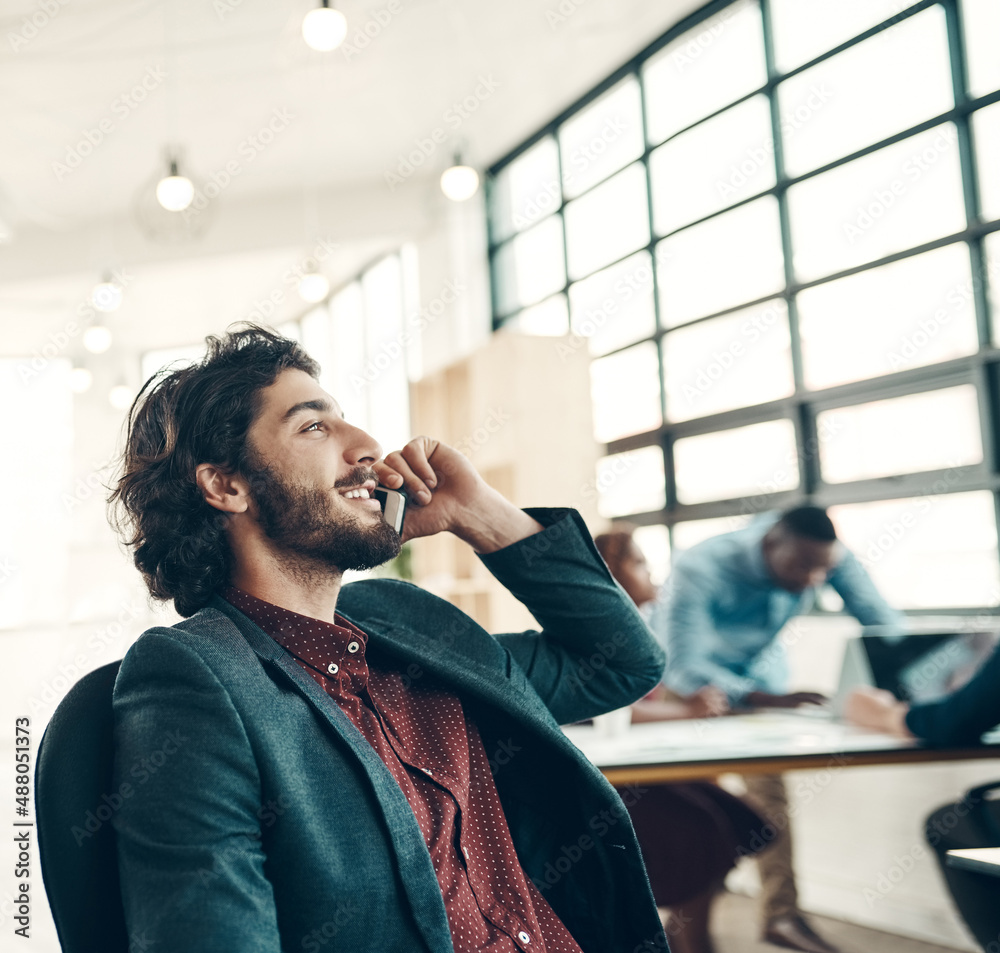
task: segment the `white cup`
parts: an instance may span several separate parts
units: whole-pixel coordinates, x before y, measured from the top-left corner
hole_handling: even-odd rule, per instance
[[[596,734],[601,737],[616,737],[627,733],[631,723],[632,711],[630,705],[592,718]]]

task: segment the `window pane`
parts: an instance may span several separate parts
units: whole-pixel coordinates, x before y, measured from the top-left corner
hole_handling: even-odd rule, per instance
[[[63,620],[80,607],[72,605],[69,599],[71,530],[80,528],[79,503],[97,503],[97,511],[103,515],[103,489],[94,479],[107,480],[111,474],[88,452],[85,457],[90,473],[73,474],[74,405],[70,382],[71,361],[56,357],[38,364],[30,358],[0,358],[0,401],[5,410],[0,416],[0,440],[6,449],[0,473],[0,492],[5,503],[0,509],[0,630]],[[27,633],[22,639],[31,639],[37,633]]]
[[[354,425],[370,431],[370,421],[368,416],[367,383],[363,375],[366,359],[365,352],[363,299],[360,281],[354,281],[331,299],[330,307],[333,329],[332,369],[336,387],[332,394],[340,405],[347,420]]]
[[[672,420],[684,420],[789,396],[794,390],[786,303],[778,298],[763,306],[745,310],[671,331],[663,338],[664,376],[666,385],[667,417]]]
[[[766,78],[760,11],[757,2],[741,2],[728,7],[684,34],[647,61],[643,73],[646,94],[647,128],[650,143],[654,144],[764,85]]]
[[[633,539],[646,558],[652,582],[657,586],[661,585],[669,574],[670,558],[670,541],[668,528],[661,524],[637,527],[633,533]]]
[[[401,449],[411,437],[409,402],[409,386],[404,361],[397,361],[384,373],[375,378],[368,390],[369,412],[369,433],[379,441],[385,453]]]
[[[491,235],[494,243],[499,243],[517,231],[523,230],[557,209],[561,201],[560,179],[558,164],[558,152],[554,137],[546,137],[508,165],[498,174],[490,188],[491,214]]]
[[[957,135],[953,124],[946,123],[794,186],[788,192],[796,274],[800,280],[809,280],[869,261],[963,229],[965,218],[960,179]]]
[[[1000,341],[1000,232],[995,232],[984,238],[984,264],[987,278],[993,326],[993,338],[995,343]]]
[[[777,203],[770,195],[685,230],[660,242],[656,249],[661,296],[661,314],[667,327],[672,326],[774,293],[784,286],[784,277]]]
[[[530,335],[545,336],[559,336],[567,334],[569,330],[568,314],[565,295],[559,294],[520,312],[504,324],[504,329]]]
[[[690,504],[790,490],[798,486],[799,478],[794,426],[790,420],[779,419],[738,428],[679,439],[673,447],[678,501]]]
[[[648,243],[649,239],[648,206],[645,171],[641,163],[636,163],[584,196],[567,205],[565,210],[568,266],[571,278],[580,278]]]
[[[707,539],[744,528],[750,521],[751,516],[737,515],[702,520],[681,522],[674,525],[673,530],[673,553],[678,554]]]
[[[664,144],[649,156],[653,199],[654,228],[657,234],[664,234],[774,186],[775,176],[769,105],[766,96],[757,96],[703,123]]]
[[[997,552],[996,523],[992,495],[985,491],[944,495],[944,487],[928,487],[928,495],[916,498],[832,507],[829,512],[845,545],[860,559],[887,600],[899,608],[940,608],[996,605],[1000,588]]]
[[[598,461],[596,480],[599,514],[607,518],[612,518],[661,509],[665,504],[665,481],[662,450],[657,446],[604,457]]]
[[[361,280],[364,303],[367,352],[371,357],[385,349],[386,345],[397,340],[402,330],[403,310],[402,273],[398,256],[390,255],[367,270],[362,276]]]
[[[974,134],[978,159],[978,175],[982,218],[987,221],[1000,218],[1000,103],[996,103],[974,114]]]
[[[801,291],[797,297],[805,383],[809,388],[818,389],[947,360],[976,352],[978,344],[970,266],[967,245],[960,243]]]
[[[771,14],[775,51],[776,65],[783,72],[800,65],[833,48],[896,14],[905,5],[896,0],[809,0],[808,4],[800,0],[771,0]]]
[[[823,478],[829,484],[941,469],[951,470],[980,464],[983,459],[976,388],[970,384],[822,412],[817,417]]]
[[[961,7],[964,16],[969,85],[970,93],[974,96],[980,96],[996,90],[1000,85],[1000,58],[997,54],[997,38],[1000,34],[1000,7],[995,0],[963,0]]]
[[[591,354],[601,355],[651,335],[655,330],[655,317],[653,299],[653,269],[650,253],[643,251],[570,286],[569,293],[573,333],[587,338]]]
[[[562,238],[562,222],[560,216],[553,216],[528,231],[518,235],[498,250],[494,258],[494,281],[498,312],[503,316],[523,306],[533,304],[561,289],[565,283],[564,257]]]
[[[954,104],[951,81],[944,12],[937,5],[793,77],[778,87],[781,116],[796,118],[804,103],[811,113],[800,122],[783,121],[784,160],[789,175],[799,175],[950,109]]]
[[[320,386],[335,397],[337,397],[337,380],[334,369],[334,343],[332,318],[327,304],[320,304],[301,318],[302,344],[307,352],[321,364],[319,382]],[[401,355],[401,359],[405,360],[405,355]]]
[[[656,346],[653,342],[647,342],[613,355],[593,361],[591,365],[591,389],[593,408],[595,440],[602,443],[623,437],[652,430],[661,425],[659,374]]]
[[[559,131],[564,193],[568,199],[576,196],[642,155],[644,147],[642,132],[641,102],[638,81],[633,77],[628,77],[565,123]]]

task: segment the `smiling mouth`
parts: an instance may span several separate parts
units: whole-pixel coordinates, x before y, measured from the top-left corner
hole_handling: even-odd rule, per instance
[[[376,485],[374,481],[369,480],[359,486],[348,487],[341,490],[340,493],[342,497],[348,500],[362,504],[368,504],[368,508],[381,508],[379,501],[374,497],[373,492]]]

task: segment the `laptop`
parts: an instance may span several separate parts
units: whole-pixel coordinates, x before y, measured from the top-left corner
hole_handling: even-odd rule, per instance
[[[936,631],[901,633],[897,628],[871,627],[863,630],[862,635],[847,641],[838,686],[831,703],[834,714],[842,715],[847,698],[857,687],[868,686],[888,690],[899,699],[914,704],[932,702],[952,693],[967,683],[991,655],[1000,641],[1000,631]]]

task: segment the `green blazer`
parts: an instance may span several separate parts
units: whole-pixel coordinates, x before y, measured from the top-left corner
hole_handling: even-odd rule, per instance
[[[440,889],[415,816],[389,771],[353,724],[285,649],[219,597],[183,623],[146,631],[125,655],[114,689],[116,756],[112,801],[127,925],[134,946],[160,953],[260,953],[336,951],[355,953],[451,953],[453,948]],[[366,579],[343,587],[337,610],[369,635],[368,659],[397,666],[411,680],[432,676],[458,695],[480,729],[520,862],[586,953],[624,953],[667,948],[634,834],[618,794],[557,727],[627,705],[654,687],[663,671],[663,654],[623,590],[612,580],[576,511],[531,510],[546,530],[482,559],[490,570],[532,613],[542,630],[492,636],[450,604],[406,582]]]

